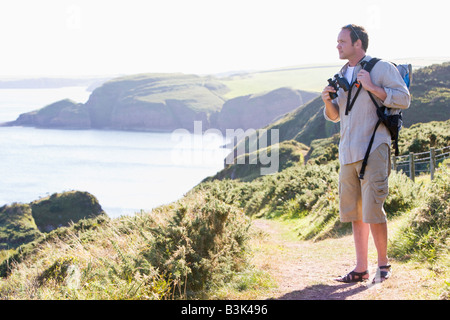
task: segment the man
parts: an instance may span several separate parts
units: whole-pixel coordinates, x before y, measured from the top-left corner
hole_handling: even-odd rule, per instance
[[[378,270],[379,280],[383,281],[391,276],[391,267],[388,263],[387,250],[388,239],[386,214],[382,205],[388,194],[388,178],[390,171],[390,150],[391,136],[387,128],[382,123],[377,129],[365,171],[364,179],[360,180],[359,175],[365,154],[378,119],[375,106],[368,94],[370,91],[380,106],[384,105],[388,108],[405,109],[409,107],[410,101],[410,94],[396,67],[391,63],[381,60],[373,68],[370,73],[362,69],[363,65],[372,58],[366,55],[368,46],[368,34],[362,26],[348,25],[341,29],[337,41],[337,47],[340,59],[349,60],[340,71],[340,77],[345,77],[352,88],[350,98],[348,93],[341,88],[336,92],[331,85],[324,88],[322,98],[325,104],[324,115],[327,120],[335,122],[340,121],[340,136],[339,153],[340,167],[339,180],[340,218],[342,222],[352,222],[352,226],[356,256],[356,266],[352,271],[335,280],[348,283],[363,281],[369,278],[368,265],[368,240],[370,231],[373,237],[378,256]],[[346,111],[348,103],[352,101],[359,85],[363,86],[351,109]],[[330,96],[330,92],[336,93],[338,97],[332,100]]]

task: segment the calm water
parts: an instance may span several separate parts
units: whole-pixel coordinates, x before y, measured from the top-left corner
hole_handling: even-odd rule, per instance
[[[195,135],[187,133],[157,133],[87,130],[50,130],[20,127],[0,127],[0,205],[16,202],[29,202],[54,193],[70,190],[87,191],[95,195],[106,212],[112,217],[134,213],[141,210],[149,210],[154,207],[177,200],[204,178],[214,174],[223,168],[223,160],[229,151],[219,147],[225,143],[223,137],[215,135]],[[20,113],[27,112],[64,98],[71,98],[78,102],[85,102],[90,94],[82,88],[64,88],[62,89],[16,89],[0,90],[0,122],[14,120]]]

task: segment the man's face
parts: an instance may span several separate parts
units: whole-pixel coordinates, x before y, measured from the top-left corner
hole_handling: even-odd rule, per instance
[[[339,58],[342,59],[350,59],[348,58],[355,54],[355,48],[352,44],[350,33],[351,31],[347,29],[342,29],[338,36],[337,43],[338,41],[337,47],[339,54]]]

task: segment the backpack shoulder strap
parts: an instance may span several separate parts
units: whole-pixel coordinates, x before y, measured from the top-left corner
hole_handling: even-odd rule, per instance
[[[363,67],[363,69],[370,73],[372,69],[378,61],[382,60],[378,58],[372,58],[372,59],[366,62],[364,62]]]
[[[376,58],[370,58],[372,59],[368,61],[363,64],[363,69],[370,73],[373,68],[377,62],[381,60],[382,59]],[[371,99],[377,108],[379,108],[379,106],[375,100],[372,94],[368,91],[368,93]]]

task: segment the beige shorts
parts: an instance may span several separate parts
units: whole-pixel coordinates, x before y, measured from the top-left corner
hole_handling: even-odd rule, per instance
[[[340,217],[341,222],[348,222],[361,220],[366,223],[382,223],[386,222],[386,214],[383,205],[388,193],[388,177],[390,173],[390,147],[386,144],[382,144],[370,153],[363,181],[359,179],[359,174],[362,164],[362,160],[351,164],[341,166],[339,176]]]

